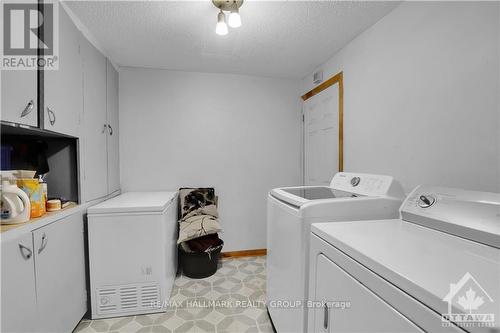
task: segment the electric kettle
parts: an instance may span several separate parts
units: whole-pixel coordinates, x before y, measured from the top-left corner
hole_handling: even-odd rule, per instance
[[[15,185],[11,184],[9,179],[2,179],[1,188],[1,217],[0,224],[14,224],[23,223],[29,221],[31,209],[29,196]]]

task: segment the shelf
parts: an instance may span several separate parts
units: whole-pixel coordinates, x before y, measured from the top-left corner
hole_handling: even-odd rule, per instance
[[[36,127],[9,122],[5,121],[1,121],[1,131],[2,135],[16,135],[31,136],[35,136],[51,138],[65,138],[78,139],[75,137],[43,129]]]
[[[15,224],[4,224],[0,225],[0,234],[10,230],[25,226],[34,224],[41,221],[47,221],[47,223],[58,220],[60,215],[61,218],[66,216],[68,214],[62,214],[68,211],[79,206],[77,203],[71,202],[68,206],[60,210],[52,212],[48,212],[45,214],[43,216],[31,219],[27,222]]]

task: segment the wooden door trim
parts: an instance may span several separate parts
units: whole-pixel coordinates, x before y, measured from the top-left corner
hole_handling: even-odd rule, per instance
[[[343,150],[344,144],[343,134],[344,114],[343,107],[344,103],[343,98],[344,93],[343,78],[343,72],[341,71],[335,75],[301,96],[302,100],[305,101],[310,98],[318,94],[324,90],[337,83],[339,84],[339,135],[338,139],[339,143],[338,152],[339,150],[338,163],[338,167],[339,171],[343,171],[343,167],[344,161],[343,162],[344,148]]]
[[[229,252],[223,252],[222,255],[223,258],[234,258],[239,257],[258,256],[264,256],[268,253],[266,249],[254,249],[252,250],[233,251]]]

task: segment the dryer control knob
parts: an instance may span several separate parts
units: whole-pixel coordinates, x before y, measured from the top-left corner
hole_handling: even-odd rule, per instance
[[[422,208],[427,208],[431,206],[435,203],[436,199],[433,196],[429,195],[421,195],[418,200],[418,206]]]
[[[353,187],[356,187],[360,182],[360,177],[354,177],[352,178],[351,178],[350,182]]]

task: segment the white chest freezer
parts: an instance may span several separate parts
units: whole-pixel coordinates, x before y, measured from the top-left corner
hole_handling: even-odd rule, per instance
[[[89,208],[88,213],[88,239],[90,272],[91,312],[92,319],[160,312],[166,310],[165,303],[169,298],[175,277],[177,266],[177,251],[176,247],[177,231],[177,192],[127,192]]]

